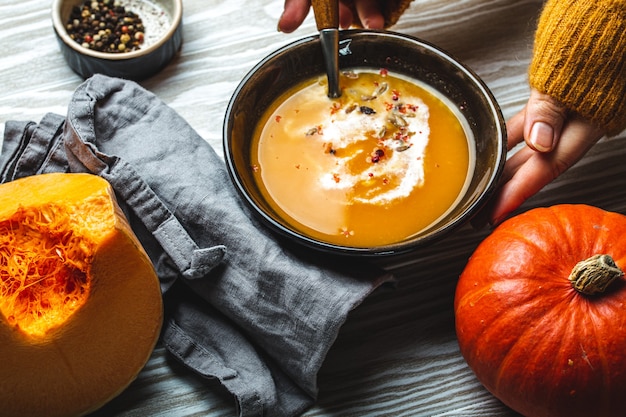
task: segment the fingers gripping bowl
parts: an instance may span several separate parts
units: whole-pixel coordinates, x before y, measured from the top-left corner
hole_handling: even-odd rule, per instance
[[[498,105],[487,87],[473,72],[437,47],[412,37],[391,32],[351,30],[341,32],[339,65],[342,72],[342,97],[334,100],[324,96],[325,69],[319,37],[315,36],[299,40],[272,53],[249,72],[236,89],[227,109],[224,125],[224,153],[228,170],[238,192],[254,214],[275,231],[300,244],[336,254],[381,256],[409,252],[441,238],[469,221],[493,194],[506,159],[506,139],[505,124]],[[456,123],[463,132],[464,152],[453,148],[453,130],[446,128]],[[295,147],[296,153],[279,153],[282,145],[275,138],[282,135],[283,142]],[[309,117],[318,107],[327,118],[323,120]],[[401,225],[416,223],[413,227],[397,233],[390,233]],[[461,181],[454,180],[454,170],[463,172]],[[441,190],[451,188],[451,196],[443,196]],[[437,121],[446,112],[455,116]],[[454,160],[456,154],[465,154],[465,159]],[[284,161],[273,167],[275,159]],[[458,189],[449,186],[459,181]],[[431,209],[439,203],[440,211]]]

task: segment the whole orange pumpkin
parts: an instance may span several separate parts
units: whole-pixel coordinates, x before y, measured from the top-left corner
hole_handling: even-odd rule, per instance
[[[508,220],[495,229],[475,250],[459,279],[454,304],[458,342],[463,356],[482,384],[502,402],[525,416],[554,416],[581,417],[626,416],[626,286],[622,271],[626,266],[626,216],[585,205],[557,205],[552,207],[534,209]]]

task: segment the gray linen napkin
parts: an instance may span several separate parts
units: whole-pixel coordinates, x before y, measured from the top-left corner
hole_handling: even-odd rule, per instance
[[[110,182],[135,231],[157,269],[166,303],[166,319],[161,339],[169,352],[192,370],[207,378],[217,378],[236,398],[240,416],[287,416],[300,414],[314,402],[317,394],[317,373],[349,312],[373,290],[392,277],[370,265],[358,265],[343,259],[342,270],[330,266],[335,260],[307,255],[279,240],[253,219],[236,195],[222,161],[210,146],[175,112],[152,94],[133,82],[96,75],[78,87],[69,104],[67,117],[48,113],[39,123],[7,121],[0,163],[0,181],[4,182],[26,176],[49,172],[88,172],[102,176]]]

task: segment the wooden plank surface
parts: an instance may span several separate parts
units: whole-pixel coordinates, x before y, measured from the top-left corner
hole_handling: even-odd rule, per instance
[[[461,357],[455,338],[452,302],[456,280],[470,253],[489,230],[476,231],[467,227],[434,246],[386,265],[399,277],[397,288],[379,290],[351,314],[319,375],[319,402],[305,416],[516,416],[482,388]],[[180,54],[161,73],[141,83],[182,115],[221,155],[222,122],[228,99],[243,76],[262,58],[280,46],[316,32],[312,12],[299,30],[292,34],[281,34],[275,29],[284,0],[184,0],[184,42]],[[533,29],[542,2],[537,0],[416,0],[394,29],[440,45],[472,68],[489,85],[507,118],[523,107],[528,95],[526,71],[531,54]],[[68,68],[60,54],[51,25],[49,0],[1,0],[0,5],[0,134],[7,120],[39,120],[47,112],[64,114],[73,91],[83,81]],[[159,346],[138,379],[122,394],[93,416],[236,416],[235,401],[214,381],[202,380],[181,367]],[[626,137],[602,141],[577,166],[541,192],[522,208],[567,202],[582,202],[621,212],[626,210],[626,168],[624,164]]]

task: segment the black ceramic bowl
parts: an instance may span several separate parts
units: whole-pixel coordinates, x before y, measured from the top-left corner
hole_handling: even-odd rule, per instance
[[[52,16],[53,26],[62,54],[72,70],[84,78],[88,78],[96,73],[138,81],[154,75],[167,65],[180,48],[182,41],[182,0],[129,0],[121,4],[138,15],[142,20],[146,28],[146,42],[138,49],[130,52],[120,53],[100,52],[83,46],[71,38],[68,33],[67,26],[73,7],[82,5],[85,0],[54,0],[52,6]],[[112,5],[114,0],[109,0]]]
[[[321,242],[294,229],[273,211],[255,184],[250,166],[252,136],[258,121],[269,104],[288,89],[311,77],[323,75],[325,70],[319,36],[314,36],[299,40],[276,51],[265,58],[248,73],[236,89],[227,109],[224,125],[224,153],[228,171],[239,194],[256,215],[273,230],[300,244],[336,254],[382,256],[409,252],[441,238],[469,221],[493,194],[506,159],[506,135],[504,121],[499,107],[489,90],[476,74],[442,50],[430,44],[412,37],[395,33],[358,30],[341,31],[340,68],[369,67],[375,69],[384,68],[424,82],[433,87],[449,99],[466,119],[474,135],[476,160],[469,187],[456,206],[440,220],[412,238],[384,246],[367,248],[343,246]]]

